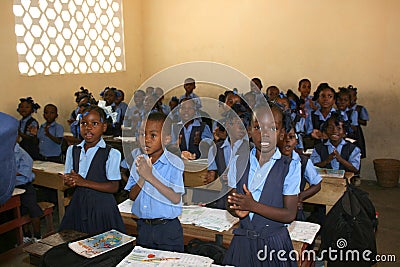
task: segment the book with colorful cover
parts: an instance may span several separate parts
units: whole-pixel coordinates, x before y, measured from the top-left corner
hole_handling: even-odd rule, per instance
[[[344,178],[345,171],[343,170],[338,170],[322,168],[315,167],[318,173],[321,177],[338,178]]]
[[[73,242],[68,244],[69,248],[78,254],[87,258],[92,258],[102,254],[119,247],[135,240],[136,238],[122,233],[116,230],[111,230],[104,233],[99,234],[79,241]]]

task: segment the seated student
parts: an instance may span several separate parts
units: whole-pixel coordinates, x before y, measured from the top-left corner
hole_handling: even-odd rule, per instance
[[[170,109],[170,113],[168,116],[170,120],[174,123],[176,123],[180,121],[179,113],[179,109],[178,107],[179,103],[179,99],[175,96],[174,96],[170,99],[169,104]]]
[[[41,125],[38,131],[37,136],[39,143],[39,148],[40,156],[41,160],[62,163],[61,154],[62,154],[61,145],[63,138],[64,134],[64,130],[63,126],[55,121],[58,116],[57,107],[52,104],[47,104],[44,108],[44,113],[43,115],[46,122]]]
[[[314,98],[310,95],[311,91],[311,82],[309,79],[305,78],[300,80],[298,86],[298,90],[300,93],[300,99],[304,101],[304,108],[305,113],[307,116],[311,116],[311,112],[317,110],[318,108],[318,106],[316,106],[312,98]]]
[[[323,123],[327,121],[327,120],[335,110],[332,106],[335,104],[335,100],[336,94],[335,90],[326,83],[322,83],[317,87],[318,97],[318,102],[320,106],[317,110],[311,112],[311,116],[306,118],[306,135],[312,137],[311,142],[305,149],[312,148],[317,144],[323,141],[327,137],[323,135],[322,128]]]
[[[34,102],[34,100],[30,97],[25,98],[19,98],[20,102],[18,106],[17,110],[22,117],[19,122],[19,130],[18,132],[20,140],[19,143],[22,148],[35,160],[40,159],[39,150],[37,135],[37,131],[39,127],[38,121],[32,117],[32,114],[37,112],[40,107],[40,105]]]
[[[201,109],[202,106],[200,98],[195,94],[193,92],[196,87],[195,80],[192,78],[187,78],[186,80],[185,78],[184,84],[185,94],[181,96],[180,97],[179,99],[180,103],[184,98],[190,99],[194,99],[196,105],[196,109],[198,110]]]
[[[232,156],[235,156],[238,151],[242,151],[241,146],[246,146],[250,148],[247,133],[247,129],[249,124],[249,120],[250,115],[244,112],[246,111],[245,107],[240,104],[235,104],[230,111],[226,114],[225,125],[228,136],[229,137],[216,143],[216,152],[213,146],[209,151],[208,164],[209,162],[207,177],[205,184],[207,184],[215,180],[218,174],[218,176],[222,185],[222,188],[218,199],[206,205],[210,207],[222,209],[226,209],[227,199],[227,195],[229,191],[227,175],[230,163]]]
[[[27,152],[20,147],[18,143],[15,146],[14,151],[17,170],[15,187],[26,190],[21,196],[21,214],[24,215],[28,213],[32,220],[33,229],[34,233],[33,237],[29,229],[29,225],[24,225],[24,236],[23,240],[25,244],[26,243],[31,241],[36,242],[41,238],[40,221],[40,217],[44,214],[37,202],[35,189],[32,184],[35,176],[32,171],[33,161]]]
[[[162,101],[164,100],[164,90],[162,88],[158,87],[156,87],[155,90],[155,94],[158,100],[157,102],[161,109],[164,114],[168,115],[171,110],[169,106],[164,104]]]
[[[147,118],[141,125],[139,137],[139,142],[144,153],[136,157],[135,164],[131,169],[130,176],[125,189],[131,192],[129,194],[130,199],[134,201],[132,207],[132,213],[139,217],[137,224],[138,228],[138,236],[136,240],[136,244],[144,247],[165,250],[183,252],[184,248],[183,235],[183,231],[178,217],[182,212],[182,194],[184,193],[183,174],[184,165],[181,159],[168,151],[163,149],[163,145],[167,145],[171,138],[170,132],[171,128],[163,126],[166,119],[165,114],[158,112],[150,114]]]
[[[279,147],[281,153],[295,161],[300,162],[301,166],[301,174],[300,193],[298,196],[298,209],[296,219],[297,220],[305,221],[305,216],[303,210],[303,206],[302,202],[306,199],[314,195],[320,191],[322,179],[316,170],[312,162],[306,156],[297,154],[295,150],[298,143],[298,136],[295,131],[295,126],[292,122],[290,131],[286,133],[283,141],[277,143]],[[307,182],[310,186],[308,189],[304,190],[306,184]]]
[[[278,87],[274,85],[273,86],[269,86],[266,90],[266,94],[268,101],[274,102],[272,101],[274,101],[278,98],[280,91]]]
[[[133,101],[134,99],[134,104],[128,107],[128,109],[125,119],[124,117],[123,125],[126,127],[132,127],[134,131],[139,126],[133,121],[135,118],[139,118],[143,112],[143,108],[144,100],[146,96],[146,93],[142,90],[138,90],[134,92]],[[137,120],[136,123],[138,122]]]
[[[265,103],[265,96],[261,91],[263,87],[262,82],[260,78],[254,77],[250,82],[250,91],[255,97],[255,104]]]
[[[112,114],[107,114],[108,125],[107,130],[104,134],[106,135],[121,136],[122,134],[121,126],[122,124],[121,118],[122,114],[122,110],[116,106],[115,100],[119,94],[116,88],[112,87],[106,87],[100,94],[100,95],[106,103],[106,107],[110,106],[112,108],[112,112],[116,114],[116,118],[112,120],[110,116]]]
[[[177,145],[181,151],[181,157],[192,160],[199,159],[201,155],[200,151],[200,144],[203,139],[207,142],[212,142],[213,136],[208,125],[196,118],[196,111],[197,113],[196,102],[192,99],[183,98],[181,101],[179,110],[180,112],[181,121],[173,125],[172,130],[172,143]],[[204,158],[208,155],[202,155]]]
[[[239,266],[297,266],[296,261],[287,256],[284,262],[275,254],[263,259],[257,256],[259,251],[264,251],[267,246],[269,251],[284,251],[286,256],[294,248],[285,224],[293,221],[296,217],[300,179],[300,164],[281,154],[275,145],[277,141],[282,139],[284,135],[284,116],[280,108],[271,104],[271,108],[259,105],[255,108],[250,125],[250,133],[255,146],[249,153],[240,153],[236,158],[236,163],[233,164],[228,173],[228,181],[231,187],[236,188],[228,197],[229,207],[240,220],[240,227],[233,230],[234,236],[224,259],[223,264]]]
[[[359,172],[360,158],[360,149],[353,144],[344,140],[348,127],[347,123],[339,113],[334,112],[326,122],[324,129],[328,138],[328,141],[316,145],[310,158],[314,165],[321,168],[326,168],[338,170],[343,170],[357,174]]]
[[[91,105],[84,110],[80,123],[81,127],[81,134],[84,139],[79,145],[68,147],[63,178],[65,185],[75,188],[71,201],[61,222],[59,230],[74,230],[90,234],[95,234],[114,229],[125,233],[125,226],[113,195],[119,189],[120,172],[119,168],[121,156],[119,151],[106,145],[102,137],[107,128],[106,115],[103,109],[97,106]]]
[[[75,103],[76,101],[77,106],[71,113],[70,117],[67,121],[69,125],[70,124],[73,123],[76,119],[78,112],[79,108],[79,104],[89,103],[88,102],[88,101],[91,96],[91,94],[88,89],[86,89],[82,86],[81,88],[80,86],[80,91],[76,91],[74,94],[75,98]]]
[[[115,100],[116,108],[121,110],[121,113],[120,122],[123,122],[124,120],[125,115],[128,107],[128,104],[124,102],[123,103],[125,95],[123,91],[119,89],[117,89],[116,92],[117,92]]]

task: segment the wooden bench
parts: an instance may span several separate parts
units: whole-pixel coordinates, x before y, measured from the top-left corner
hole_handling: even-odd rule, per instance
[[[43,210],[43,214],[40,218],[45,218],[46,222],[46,231],[43,236],[47,236],[56,232],[54,230],[53,218],[52,213],[53,215],[53,210],[54,204],[49,202],[38,202],[39,207]],[[21,225],[30,224],[32,221],[29,215],[27,214],[21,217]]]
[[[87,234],[80,232],[72,230],[65,230],[58,233],[55,233],[47,237],[42,239],[38,242],[25,247],[24,251],[28,253],[30,258],[30,264],[38,266],[40,263],[42,256],[49,250],[53,247],[64,243],[83,238],[87,237]]]

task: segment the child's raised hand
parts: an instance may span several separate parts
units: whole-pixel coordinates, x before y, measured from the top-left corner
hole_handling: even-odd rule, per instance
[[[312,137],[316,139],[321,139],[322,137],[322,132],[320,130],[314,129],[311,134]]]
[[[150,158],[146,158],[142,155],[141,155],[139,156],[138,156],[135,162],[136,166],[136,169],[140,177],[144,178],[146,180],[151,179],[152,175],[152,168],[153,166],[151,162],[151,156]]]
[[[229,207],[234,210],[238,216],[242,218],[248,214],[253,206],[254,206],[255,202],[252,196],[252,194],[247,188],[245,184],[244,183],[243,187],[245,194],[243,194],[233,193],[232,195],[228,196],[228,202],[233,205]]]
[[[45,135],[48,136],[50,135],[49,131],[50,125],[47,125],[44,127],[45,131]]]
[[[38,131],[38,128],[33,126],[29,126],[28,128],[28,132],[33,135],[36,136]]]
[[[342,158],[339,152],[335,149],[332,153],[334,156],[335,159],[336,157],[336,160],[340,162],[342,159]]]
[[[182,151],[181,154],[181,158],[189,160],[194,160],[196,159],[196,155],[194,152],[193,154],[188,151]]]

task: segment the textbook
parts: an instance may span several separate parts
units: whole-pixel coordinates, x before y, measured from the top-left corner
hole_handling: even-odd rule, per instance
[[[310,244],[312,244],[316,235],[320,229],[320,225],[315,223],[306,222],[300,221],[293,221],[288,227],[288,231],[292,241],[293,240],[303,242]]]
[[[69,248],[78,254],[87,258],[92,258],[112,250],[135,240],[137,238],[130,236],[126,235],[116,230],[111,230],[104,233],[99,234],[79,241],[73,242],[68,244]]]
[[[343,170],[338,170],[322,168],[315,167],[315,168],[320,176],[322,177],[337,178],[344,178],[345,171]]]

